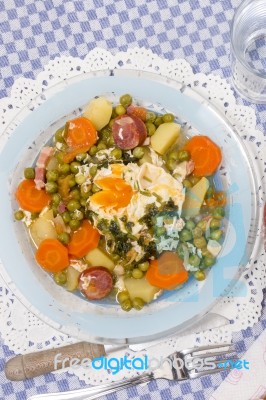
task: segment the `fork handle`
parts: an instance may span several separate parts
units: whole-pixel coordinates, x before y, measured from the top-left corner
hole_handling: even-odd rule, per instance
[[[28,398],[28,400],[89,400],[96,399],[100,397],[117,391],[123,389],[136,385],[143,383],[146,383],[154,379],[153,374],[149,373],[150,374],[143,374],[142,376],[129,379],[128,380],[120,381],[114,383],[101,385],[84,389],[72,391],[57,393],[50,393],[38,395],[34,395]]]
[[[106,355],[104,345],[82,342],[73,344],[54,349],[46,350],[30,353],[29,354],[16,356],[8,361],[5,366],[5,374],[8,380],[17,381],[35,377],[44,374],[60,369],[68,367],[70,364],[71,360],[77,359],[81,361],[86,358],[92,359],[98,357]]]

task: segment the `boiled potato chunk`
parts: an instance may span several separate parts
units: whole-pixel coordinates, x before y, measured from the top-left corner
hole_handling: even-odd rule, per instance
[[[103,97],[99,97],[90,101],[85,110],[84,115],[84,116],[90,120],[98,131],[100,130],[109,123],[111,117],[112,111],[112,103],[105,98]]]
[[[31,237],[35,245],[38,247],[41,242],[45,239],[55,239],[57,238],[57,234],[54,223],[54,219],[53,212],[52,210],[49,210],[39,217],[31,224],[29,229]]]
[[[131,299],[132,300],[137,297],[141,298],[144,302],[148,303],[152,301],[154,298],[155,294],[159,292],[161,290],[157,287],[153,286],[147,281],[145,277],[144,277],[140,279],[130,278],[126,278],[124,281],[125,286],[128,292]]]
[[[96,248],[92,250],[85,256],[86,261],[91,265],[89,266],[101,266],[105,267],[111,271],[114,269],[115,265],[112,259],[102,250],[98,248]]]
[[[173,122],[168,122],[170,123],[164,123],[160,125],[159,126],[156,130],[154,134],[151,138],[151,147],[158,153],[162,155],[166,153],[173,144],[179,139],[180,133],[180,125]]]
[[[188,217],[193,217],[199,214],[200,213],[200,209],[204,200],[207,191],[209,187],[209,182],[207,178],[203,177],[202,177],[199,182],[192,187],[192,188],[187,190],[186,197],[183,206],[182,210],[183,216]]]
[[[79,280],[80,272],[70,265],[67,269],[66,271],[67,275],[67,279],[66,288],[68,291],[73,291],[77,289]]]

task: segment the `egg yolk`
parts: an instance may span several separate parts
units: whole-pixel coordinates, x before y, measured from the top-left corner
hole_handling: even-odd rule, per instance
[[[104,207],[112,208],[116,210],[120,208],[126,207],[130,202],[133,194],[133,191],[130,185],[126,183],[123,179],[115,177],[105,177],[103,178],[97,179],[94,183],[102,189],[101,191],[96,193],[91,196],[91,202],[99,206]]]

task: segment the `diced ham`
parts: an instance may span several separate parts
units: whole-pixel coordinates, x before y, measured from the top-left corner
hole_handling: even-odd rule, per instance
[[[48,162],[50,157],[52,156],[54,152],[54,148],[52,147],[44,147],[41,151],[36,163],[36,166],[41,168],[45,168]]]
[[[46,169],[44,168],[36,167],[35,170],[35,177],[34,181],[37,189],[39,190],[43,188],[45,185],[45,173]]]
[[[49,159],[50,159],[54,152],[54,148],[53,147],[49,147],[47,146],[42,149],[37,160],[35,170],[35,177],[34,181],[37,189],[39,190],[45,187],[45,175],[46,167],[48,163]]]

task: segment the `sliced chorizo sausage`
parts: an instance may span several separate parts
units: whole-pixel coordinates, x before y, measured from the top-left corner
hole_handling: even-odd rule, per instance
[[[145,140],[147,136],[147,130],[145,125],[142,120],[136,117],[124,114],[124,115],[117,117],[114,121],[112,128],[112,133],[114,140],[115,144],[120,148],[124,150],[129,150],[134,148],[142,144]]]
[[[105,297],[109,294],[113,287],[113,278],[111,272],[107,268],[98,266],[100,267],[93,267],[89,268],[82,272],[79,278],[79,282],[78,287],[81,292],[90,300],[97,300],[101,299]]]

